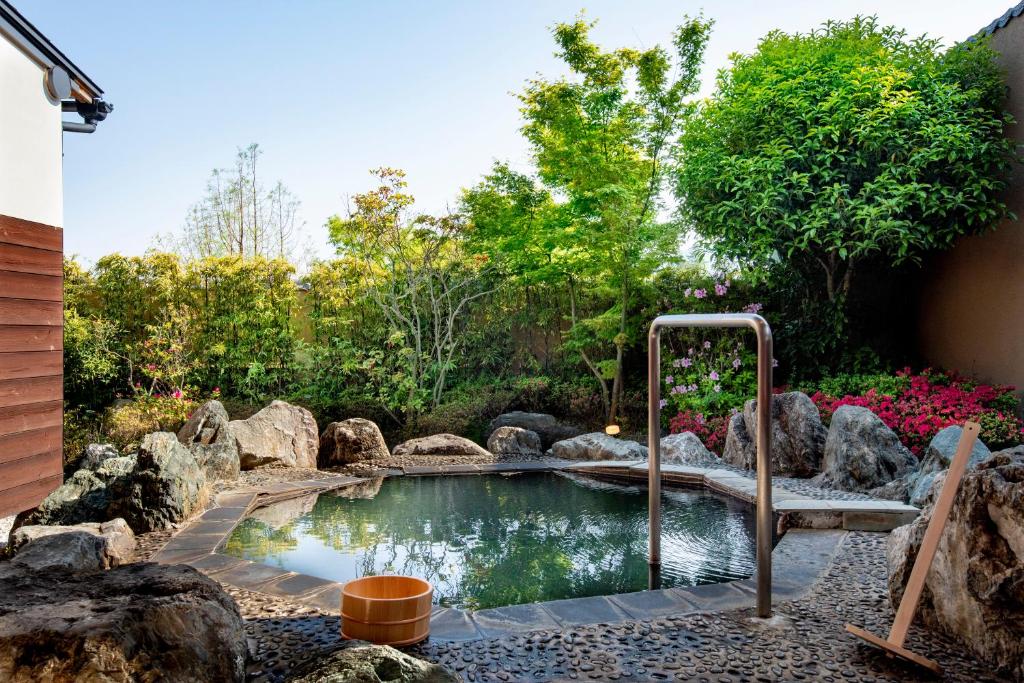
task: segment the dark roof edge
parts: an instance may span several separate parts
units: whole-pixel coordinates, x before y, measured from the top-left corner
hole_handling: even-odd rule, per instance
[[[1009,9],[1001,16],[979,31],[978,36],[989,36],[999,29],[1004,28],[1011,20],[1024,14],[1024,0]]]
[[[6,0],[0,0],[0,33],[10,38],[32,57],[46,67],[61,66],[90,98],[100,98],[104,91],[52,43]]]

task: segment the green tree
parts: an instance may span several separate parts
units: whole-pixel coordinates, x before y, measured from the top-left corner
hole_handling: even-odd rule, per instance
[[[567,344],[580,352],[602,386],[609,421],[616,421],[624,386],[624,356],[627,346],[638,337],[638,328],[629,324],[636,286],[676,253],[676,228],[658,221],[667,158],[672,154],[681,120],[688,107],[685,99],[697,91],[700,67],[711,24],[702,18],[688,19],[674,32],[673,54],[659,46],[643,51],[625,48],[605,52],[590,40],[593,24],[582,20],[556,25],[553,31],[560,57],[570,69],[569,79],[533,80],[520,96],[525,123],[523,131],[532,148],[541,182],[565,200],[564,212],[555,222],[533,224],[556,228],[531,231],[534,252],[540,247],[553,251],[562,264],[569,288],[573,321]],[[611,294],[612,305],[587,318],[577,317],[578,286],[582,283],[600,296]],[[591,351],[602,358],[588,359]]]
[[[436,408],[442,400],[450,374],[456,369],[463,344],[462,330],[470,303],[490,293],[483,283],[483,275],[488,267],[484,258],[470,258],[463,249],[464,223],[460,215],[432,216],[412,213],[414,198],[406,192],[405,173],[397,169],[383,168],[372,171],[381,184],[372,191],[355,195],[348,217],[332,216],[327,222],[330,238],[340,257],[352,265],[362,291],[386,322],[386,353],[380,358],[395,367],[385,378],[389,386],[379,395],[392,398],[391,413],[398,420],[397,410],[413,421],[424,407]]]
[[[1005,87],[993,53],[984,40],[963,44],[943,53],[938,42],[925,37],[909,39],[902,30],[879,26],[875,18],[857,17],[847,22],[828,22],[820,29],[804,34],[768,33],[752,55],[732,55],[732,66],[719,73],[716,92],[688,120],[678,148],[676,192],[681,214],[715,256],[764,274],[786,267],[808,284],[807,292],[820,292],[820,305],[807,310],[831,314],[832,339],[844,338],[845,308],[857,268],[871,257],[893,266],[917,262],[926,251],[949,247],[958,236],[989,227],[1007,212],[999,197],[1014,149],[1002,132],[1011,119],[1002,107]]]

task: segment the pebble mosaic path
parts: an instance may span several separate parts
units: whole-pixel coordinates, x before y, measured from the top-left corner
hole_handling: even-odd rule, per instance
[[[791,487],[776,477],[772,501],[779,516],[806,515],[832,530],[790,529],[773,552],[773,591],[776,615],[769,621],[754,619],[755,580],[498,608],[473,612],[436,607],[431,622],[431,639],[406,651],[451,668],[468,681],[669,680],[718,681],[928,681],[921,672],[888,659],[842,631],[847,621],[884,635],[892,619],[886,587],[884,533],[871,533],[875,527],[891,528],[914,518],[917,509],[864,496],[837,496],[799,481]],[[339,635],[340,584],[218,554],[216,550],[234,527],[254,507],[334,488],[364,484],[366,479],[336,474],[297,481],[263,482],[246,490],[220,493],[215,507],[172,538],[146,539],[145,548],[156,562],[186,562],[221,582],[237,600],[246,619],[251,681],[284,682],[295,667],[345,645]],[[388,475],[459,475],[546,470],[566,470],[622,480],[646,479],[646,462],[550,462],[470,463],[407,466]],[[948,681],[998,681],[960,645],[944,636],[912,630],[909,646],[946,666]],[[665,484],[701,485],[752,503],[756,484],[749,473],[731,470],[664,466]]]
[[[429,641],[405,650],[410,654],[445,665],[468,681],[584,681],[588,680],[746,682],[787,681],[858,681],[864,683],[934,681],[930,674],[889,658],[842,631],[848,620],[884,635],[893,617],[887,596],[884,551],[885,533],[846,532],[828,568],[801,598],[776,601],[774,618],[767,622],[755,619],[750,608],[668,616],[656,619],[573,627],[561,627],[460,643]],[[238,589],[230,589],[244,613],[252,658],[250,681],[284,682],[293,668],[343,646],[338,617],[288,601]],[[1003,680],[992,676],[987,666],[970,656],[963,645],[944,635],[912,628],[908,646],[944,666],[947,681],[978,683]]]

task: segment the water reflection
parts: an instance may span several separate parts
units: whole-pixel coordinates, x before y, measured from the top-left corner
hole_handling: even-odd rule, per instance
[[[368,574],[399,573],[423,577],[435,585],[435,601],[445,605],[476,608],[641,590],[648,588],[646,491],[558,474],[541,473],[510,476],[402,477],[363,484],[359,489],[293,500],[258,510],[240,524],[228,541],[226,553],[341,582]],[[746,577],[753,573],[753,513],[746,505],[700,491],[666,491],[663,498],[661,583],[665,587],[694,585]]]

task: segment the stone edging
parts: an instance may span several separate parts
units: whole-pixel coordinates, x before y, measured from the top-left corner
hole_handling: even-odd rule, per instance
[[[754,607],[756,577],[744,580],[682,588],[652,590],[618,595],[578,598],[471,611],[454,608],[435,607],[431,619],[432,640],[463,641],[577,625],[651,619],[664,616]],[[209,510],[172,538],[151,557],[151,561],[167,564],[186,563],[224,584],[284,598],[334,614],[339,612],[342,584],[256,562],[231,557],[217,552],[238,523],[253,509],[292,498],[342,488],[367,481],[358,477],[337,476],[324,479],[274,484],[258,490],[223,493],[217,496],[218,507]],[[847,533],[843,529],[790,531],[780,540],[773,553],[773,599],[777,602],[795,599],[805,594],[828,565]],[[773,502],[777,512],[807,514],[843,528],[854,528],[859,519],[867,521],[872,530],[878,530],[878,519],[888,522],[916,513],[918,509],[884,501],[820,501],[773,488]],[[585,463],[562,461],[405,467],[404,475],[445,475],[564,470],[629,480],[646,480],[647,463],[612,461]],[[731,471],[666,465],[662,469],[665,483],[704,487],[750,502],[756,501],[753,482]]]

